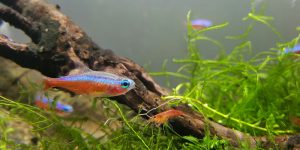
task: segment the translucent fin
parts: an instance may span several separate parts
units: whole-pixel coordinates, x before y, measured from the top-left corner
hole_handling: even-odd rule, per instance
[[[50,80],[52,79],[48,78],[45,78],[44,81],[44,90],[47,90],[52,87],[51,86]]]
[[[84,73],[92,71],[92,70],[87,67],[84,63],[79,60],[73,60],[75,67],[75,69],[71,70],[68,75],[75,75]]]
[[[51,78],[45,77],[44,80],[44,91],[49,90],[47,89],[52,88],[56,86],[58,81],[56,78]]]

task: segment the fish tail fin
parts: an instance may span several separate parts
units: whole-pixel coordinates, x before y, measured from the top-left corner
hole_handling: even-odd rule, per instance
[[[49,89],[49,88],[53,87],[53,83],[54,79],[50,78],[45,78],[44,81],[44,91]]]
[[[72,59],[73,62],[75,66],[75,68],[70,71],[68,75],[74,75],[83,73],[93,71],[87,67],[82,61],[74,59]]]

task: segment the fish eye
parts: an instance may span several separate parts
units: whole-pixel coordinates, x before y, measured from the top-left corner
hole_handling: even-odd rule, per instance
[[[130,86],[130,82],[127,80],[122,80],[121,83],[121,87],[126,89]]]

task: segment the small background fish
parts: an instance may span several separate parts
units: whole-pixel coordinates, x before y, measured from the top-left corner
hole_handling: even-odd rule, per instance
[[[153,122],[157,124],[163,124],[165,123],[170,119],[184,114],[185,113],[179,110],[171,109],[160,113],[153,116],[149,119],[149,122]]]
[[[285,54],[292,53],[300,54],[300,44],[295,45],[293,48],[285,48],[283,53]]]
[[[300,117],[295,116],[291,116],[290,119],[291,122],[295,125],[299,127],[300,127]]]
[[[191,23],[194,30],[199,30],[212,26],[212,22],[210,20],[206,19],[194,19],[196,20],[192,20]]]
[[[42,94],[37,94],[35,100],[35,105],[43,109],[48,110],[50,109],[54,102],[54,100],[49,98]],[[64,104],[59,101],[56,101],[55,106],[55,110],[58,112],[62,112],[69,113],[73,112],[73,107],[70,105]]]

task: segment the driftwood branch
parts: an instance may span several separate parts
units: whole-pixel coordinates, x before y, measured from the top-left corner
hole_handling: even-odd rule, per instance
[[[141,66],[126,58],[115,55],[111,50],[107,50],[100,47],[92,41],[80,27],[76,25],[66,16],[59,11],[59,7],[49,4],[41,0],[0,0],[5,5],[9,7],[0,9],[0,17],[16,27],[22,30],[32,39],[33,43],[25,44],[18,44],[3,36],[0,37],[0,55],[12,60],[21,66],[37,70],[46,76],[55,77],[62,75],[66,75],[71,71],[77,67],[76,63],[80,62],[93,70],[97,70],[106,71],[121,75],[127,76],[136,82],[136,88],[127,93],[123,96],[114,97],[115,100],[130,107],[133,111],[144,113],[160,105],[164,102],[160,97],[169,93],[158,85],[145,71]],[[239,141],[248,140],[251,146],[255,148],[258,143],[266,147],[273,147],[272,142],[265,137],[254,137],[232,129],[228,128],[217,123],[206,119],[200,114],[193,112],[186,106],[179,106],[178,108],[186,113],[185,115],[177,118],[171,124],[176,132],[182,135],[190,135],[201,138],[204,137],[204,130],[208,128],[213,135],[229,140],[232,145],[238,146]],[[275,137],[275,143],[283,148],[299,146],[299,136],[285,135]],[[161,111],[169,109],[167,106],[162,106]],[[151,116],[159,112],[153,111]],[[147,119],[147,116],[143,116]]]
[[[37,42],[39,38],[40,35],[37,29],[36,28],[35,24],[32,24],[31,22],[16,11],[12,9],[7,7],[2,7],[4,8],[0,8],[0,18],[7,22],[11,25],[22,30],[23,31],[30,37],[31,37],[32,41]]]

